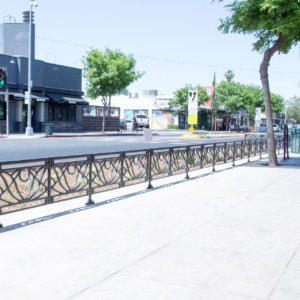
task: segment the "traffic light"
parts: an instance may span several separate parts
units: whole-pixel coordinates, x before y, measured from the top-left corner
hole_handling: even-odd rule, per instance
[[[0,88],[6,88],[7,86],[7,73],[6,69],[0,69]]]

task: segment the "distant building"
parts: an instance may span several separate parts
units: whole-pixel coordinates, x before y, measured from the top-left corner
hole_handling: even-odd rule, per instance
[[[21,56],[27,58],[29,57],[29,25],[28,20],[24,18],[24,23],[18,23],[11,21],[16,19],[10,17],[9,22],[0,25],[0,54],[8,55]],[[32,23],[32,49],[31,47],[32,55],[32,59],[35,59],[35,25],[36,24]]]
[[[156,97],[154,96],[158,96],[158,90],[144,90],[143,92],[143,96],[145,97],[149,97],[149,96],[151,97],[152,96]]]
[[[123,95],[112,96],[111,100],[112,106],[112,110],[120,107],[120,118],[123,119],[131,120],[134,114],[142,114],[148,116],[151,129],[166,129],[168,124],[178,125],[178,115],[172,114],[169,110],[169,101],[174,98],[174,95],[162,95],[158,96],[158,90],[147,90],[147,96],[144,96],[146,91],[145,89],[141,98],[136,94],[131,93],[129,96]],[[101,98],[89,101],[90,105],[102,105]],[[153,91],[149,95],[148,91]]]

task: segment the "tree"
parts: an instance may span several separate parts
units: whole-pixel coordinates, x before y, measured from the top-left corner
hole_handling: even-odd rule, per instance
[[[262,112],[265,112],[265,104],[263,92],[262,88],[258,86],[252,85],[246,85],[247,92],[250,93],[252,98],[254,102],[253,103],[255,107],[259,107],[262,108]],[[281,95],[277,95],[273,93],[270,93],[271,97],[271,103],[272,111],[278,113],[282,111],[284,107],[284,99]]]
[[[233,79],[235,75],[233,71],[232,70],[228,70],[228,71],[224,73],[225,79],[226,77],[227,82],[229,82]]]
[[[105,133],[105,118],[107,106],[109,104],[109,117],[110,115],[111,96],[113,95],[122,93],[130,84],[145,74],[135,70],[136,62],[131,54],[127,56],[118,50],[113,51],[107,48],[102,52],[95,49],[89,51],[83,59],[84,67],[84,76],[87,80],[87,91],[86,95],[92,99],[100,97],[103,104],[103,118],[102,133]]]
[[[221,81],[216,88],[216,92],[221,104],[225,106],[228,112],[230,112],[230,125],[231,125],[234,115],[240,111],[240,109],[244,109],[246,108],[245,97],[245,91],[244,86],[239,83],[237,83],[233,81],[228,82],[224,81]]]
[[[257,41],[253,44],[253,49],[263,54],[263,58],[260,67],[260,74],[265,102],[265,106],[267,127],[269,166],[274,167],[278,165],[276,153],[272,116],[271,99],[268,77],[268,68],[272,57],[276,52],[284,54],[288,53],[292,46],[297,44],[300,39],[300,28],[299,24],[300,16],[300,3],[296,0],[249,0],[245,1],[235,0],[230,4],[225,6],[230,11],[231,15],[224,19],[221,19],[221,24],[218,29],[227,34],[230,31],[234,33],[253,34]],[[221,2],[224,0],[217,0]]]
[[[290,119],[294,119],[298,125],[300,122],[300,98],[296,96],[294,96],[288,100],[287,118],[288,117]]]
[[[217,97],[216,92],[215,90],[212,98],[211,105],[212,123],[212,132],[214,127],[216,132],[216,117],[218,113],[219,109],[219,106],[220,102],[218,98]],[[214,79],[212,83],[212,86],[215,87],[216,85],[216,75],[214,72]]]

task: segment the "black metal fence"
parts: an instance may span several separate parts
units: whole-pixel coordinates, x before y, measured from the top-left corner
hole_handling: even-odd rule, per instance
[[[0,214],[4,214],[19,210],[57,202],[81,196],[88,195],[88,204],[93,204],[92,195],[106,190],[123,187],[142,182],[148,182],[147,188],[151,188],[153,180],[182,173],[189,179],[189,172],[210,166],[214,172],[216,165],[230,162],[234,165],[237,160],[247,158],[249,162],[251,157],[267,153],[267,139],[260,138],[227,143],[219,143],[150,149],[132,151],[63,157],[57,157],[31,160],[0,163]],[[283,149],[283,137],[276,137],[276,145],[278,153]]]

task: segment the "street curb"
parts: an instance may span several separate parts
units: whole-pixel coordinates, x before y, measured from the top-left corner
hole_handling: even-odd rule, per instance
[[[204,138],[201,136],[196,136],[186,135],[182,135],[182,138],[186,138],[199,139]]]
[[[143,136],[143,134],[94,134],[92,135],[48,135],[44,137],[49,138],[68,138],[85,137],[100,137],[117,136],[122,136],[120,137],[129,136]],[[153,133],[152,135],[158,135],[157,133]]]
[[[211,138],[224,138],[239,137],[243,137],[244,139],[245,135],[243,134],[236,134],[234,135],[228,135],[216,136],[218,135],[212,136],[202,136],[202,138],[210,139]]]

